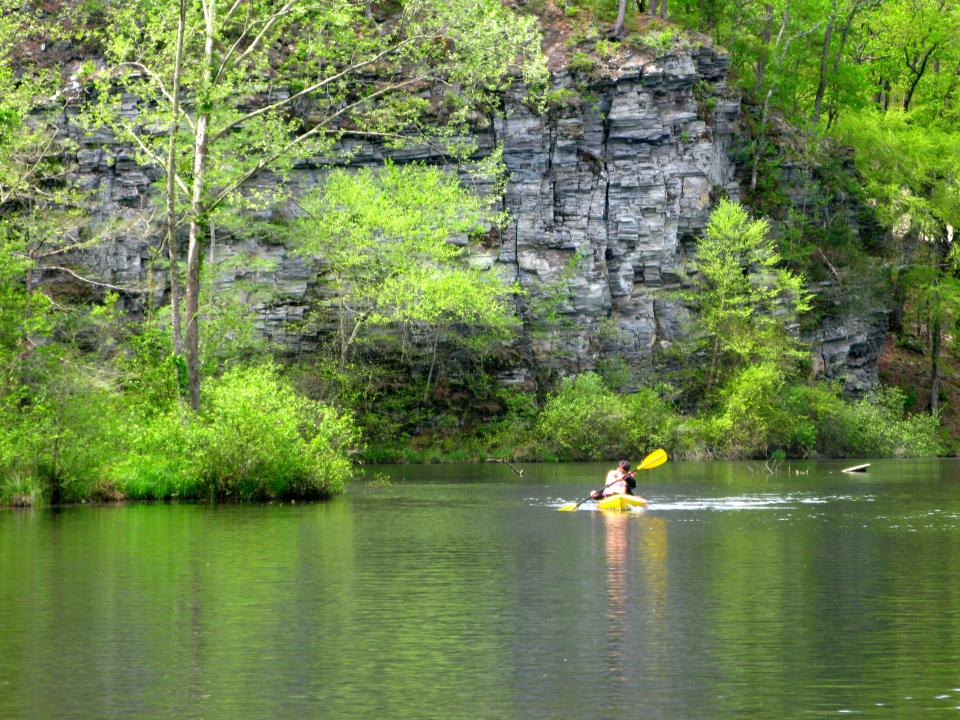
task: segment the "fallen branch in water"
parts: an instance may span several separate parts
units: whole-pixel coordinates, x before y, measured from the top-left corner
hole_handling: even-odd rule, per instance
[[[507,465],[510,469],[514,471],[518,476],[523,477],[523,470],[515,467],[509,462],[503,459],[492,458],[488,458],[486,462],[496,462]]]

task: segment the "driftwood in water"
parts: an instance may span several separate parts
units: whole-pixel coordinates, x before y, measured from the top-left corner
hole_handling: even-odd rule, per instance
[[[866,463],[864,464],[858,465],[843,469],[841,472],[846,473],[867,472],[867,470],[870,466],[870,463]]]
[[[487,458],[487,462],[498,462],[507,466],[517,474],[518,476],[523,477],[523,468],[519,469],[515,467],[509,462],[503,459]]]

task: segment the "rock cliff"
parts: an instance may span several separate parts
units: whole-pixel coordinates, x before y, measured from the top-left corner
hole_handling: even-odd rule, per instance
[[[542,114],[529,109],[519,89],[504,96],[502,112],[476,135],[482,154],[501,144],[509,178],[503,203],[511,218],[489,260],[498,263],[528,291],[520,306],[526,330],[499,374],[504,382],[530,383],[544,367],[564,373],[594,368],[602,358],[622,358],[636,378],[653,374],[657,347],[676,337],[686,313],[663,291],[685,279],[684,261],[694,252],[697,237],[717,196],[739,197],[732,152],[741,103],[725,86],[728,64],[725,53],[707,45],[654,59],[634,59],[601,76],[583,77],[561,69],[554,77],[561,101]],[[152,171],[137,165],[131,149],[118,144],[107,132],[84,136],[64,117],[65,126],[79,144],[76,161],[81,182],[96,193],[99,215],[143,219],[138,227],[127,226],[83,258],[91,271],[117,285],[148,287],[154,303],[164,302],[163,277],[148,278],[151,250],[161,232],[151,210],[155,202]],[[275,291],[270,302],[256,307],[264,334],[296,351],[309,353],[323,341],[324,328],[304,321],[318,292],[317,269],[279,244],[225,240],[213,248],[218,257],[242,251],[273,262],[273,269],[254,272]],[[836,321],[811,335],[822,372],[841,379],[853,372],[858,388],[869,386],[876,378],[876,320]],[[428,147],[390,152],[372,143],[353,144],[353,165],[378,164],[388,156],[398,160],[440,160]],[[559,291],[559,320],[544,328],[536,308],[549,287]],[[303,162],[289,180],[295,192],[316,183],[323,168]],[[233,270],[220,275],[221,284],[244,279],[243,271]],[[137,115],[137,97],[128,97],[125,112]]]

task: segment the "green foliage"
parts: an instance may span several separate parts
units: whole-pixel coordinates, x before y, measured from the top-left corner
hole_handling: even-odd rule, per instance
[[[396,3],[376,19],[365,16],[364,4],[350,0],[298,0],[287,4],[266,0],[252,0],[239,13],[227,3],[210,0],[211,23],[208,27],[201,3],[187,3],[184,61],[180,80],[185,100],[181,108],[186,115],[178,133],[176,172],[188,179],[196,152],[201,117],[207,117],[207,160],[202,190],[203,215],[210,215],[223,201],[235,209],[262,208],[274,200],[272,194],[241,187],[243,179],[263,166],[284,178],[298,158],[336,153],[337,120],[347,118],[351,127],[400,139],[408,133],[420,142],[424,133],[439,141],[456,139],[470,109],[488,102],[493,92],[521,76],[531,87],[543,84],[546,73],[535,19],[518,15],[496,0],[452,0]],[[139,149],[139,161],[165,172],[166,136],[151,129],[169,127],[172,109],[169,82],[175,68],[178,4],[140,1],[109,5],[99,35],[110,70],[93,78],[98,90],[96,105],[86,108],[90,124],[106,124]],[[432,82],[451,85],[465,102],[463,112],[438,124],[420,95],[420,88]],[[275,97],[264,84],[265,76],[309,103],[320,124],[306,128],[290,109],[292,100]],[[154,102],[141,104],[134,122],[120,110],[125,92],[149,97]],[[251,110],[250,98],[266,94],[271,99]],[[389,80],[386,84],[370,82],[370,68]],[[178,188],[179,202],[187,203],[187,185]],[[213,54],[206,59],[205,39],[209,34]]]
[[[50,300],[44,294],[28,292],[26,286],[26,273],[35,265],[27,254],[25,241],[11,226],[9,221],[0,218],[0,361],[6,369],[24,349],[24,338],[47,332],[50,326]]]
[[[344,480],[350,475],[350,464],[346,453],[358,439],[352,420],[331,408],[298,396],[278,377],[275,368],[265,367],[232,370],[210,385],[208,401],[196,439],[197,472],[213,496],[247,499],[294,497],[327,497],[342,491]]]
[[[866,179],[866,190],[884,220],[894,229],[899,242],[891,251],[895,272],[894,282],[899,289],[898,303],[909,307],[924,328],[930,354],[932,375],[939,381],[939,360],[942,338],[952,343],[955,333],[949,331],[960,318],[960,258],[952,241],[952,229],[960,226],[960,138],[956,123],[937,118],[923,118],[923,110],[910,112],[882,112],[866,110],[851,114],[838,124],[838,133],[858,149],[857,164]],[[937,409],[938,392],[932,392],[931,409]]]
[[[934,456],[943,451],[938,420],[930,415],[905,415],[905,394],[897,388],[882,388],[860,400],[850,401],[842,399],[839,387],[822,384],[800,384],[787,382],[780,368],[768,364],[749,367],[725,384],[718,409],[683,421],[674,455],[693,457],[767,458],[779,453],[791,457],[823,456],[830,457],[913,457]]]
[[[438,168],[414,164],[401,166],[388,163],[377,172],[362,170],[357,172],[335,171],[327,178],[322,190],[302,200],[306,215],[299,233],[300,252],[321,258],[335,298],[341,370],[346,365],[353,344],[372,328],[391,326],[419,332],[430,337],[434,354],[441,338],[480,355],[492,342],[510,335],[518,324],[508,299],[518,288],[504,281],[488,260],[469,252],[468,237],[498,218],[486,201],[463,188],[457,179]]]
[[[615,53],[618,45],[606,39],[600,39],[594,47],[594,51],[598,57],[605,59],[610,59]]]
[[[698,272],[688,289],[675,293],[695,310],[694,326],[681,346],[681,352],[689,356],[705,357],[705,375],[687,377],[688,391],[698,395],[706,394],[708,401],[718,378],[755,364],[776,365],[789,374],[804,355],[797,337],[789,331],[788,324],[796,315],[809,309],[809,298],[801,278],[780,266],[781,260],[768,233],[769,226],[765,220],[752,220],[739,204],[723,200],[712,213],[703,237],[697,246],[696,267]]]
[[[601,378],[596,373],[585,373],[572,378],[564,378],[558,391],[549,397],[538,418],[535,432],[539,440],[561,460],[611,459],[625,455],[638,455],[657,445],[669,444],[676,422],[675,414],[652,390],[644,389],[633,395],[618,395],[605,386]]]
[[[576,108],[580,106],[581,102],[581,97],[576,91],[565,88],[554,88],[547,92],[544,97],[547,107],[554,110],[560,110],[566,108]]]
[[[831,456],[894,457],[916,457],[935,456],[944,450],[939,436],[940,424],[936,417],[925,414],[905,414],[906,396],[899,388],[882,388],[853,403],[838,402],[835,397],[815,396],[815,407],[820,421],[817,446],[820,453]]]
[[[960,31],[960,4],[939,1],[777,0],[766,3],[678,0],[670,4],[671,20],[707,34],[729,50],[734,80],[746,93],[745,116],[751,140],[742,162],[751,167],[750,198],[784,225],[777,229],[786,264],[822,287],[816,313],[804,318],[809,327],[827,314],[872,312],[878,306],[890,305],[912,318],[927,344],[933,377],[939,377],[940,348],[953,344],[960,303],[959,273],[948,236],[960,224],[960,142],[956,68],[960,66],[960,46],[952,40]],[[770,357],[742,357],[736,362],[719,347],[702,346],[698,352],[709,360],[708,369],[687,397],[712,389],[721,374],[709,369],[717,358],[726,375],[753,363],[768,363]],[[835,142],[816,140],[819,132],[854,147],[863,182],[837,183],[835,168],[846,154]],[[797,163],[816,169],[820,183],[795,188],[788,174]],[[791,143],[777,115],[809,131],[798,143]],[[707,94],[695,87],[701,117],[708,120]],[[630,44],[657,46],[659,42],[633,34],[626,38]],[[811,197],[811,206],[796,212],[797,192]],[[850,213],[858,204],[865,210],[851,232]],[[881,261],[893,268],[892,281],[880,275]],[[660,32],[660,26],[648,26],[647,37]],[[888,232],[870,227],[879,219]]]
[[[613,23],[617,13],[617,0],[560,0],[556,3],[568,17],[579,17],[591,25],[599,23]]]
[[[204,329],[200,347],[203,375],[210,376],[218,374],[231,365],[248,362],[267,351],[267,343],[258,330],[256,307],[267,303],[271,296],[271,288],[258,279],[258,272],[273,269],[274,263],[261,260],[246,253],[237,254],[203,266],[201,280],[201,304]]]
[[[679,39],[675,29],[671,27],[666,27],[661,29],[656,29],[643,35],[634,34],[629,39],[631,43],[651,49],[658,57],[668,53],[673,49],[675,42]]]
[[[632,381],[632,374],[628,365],[622,358],[614,356],[615,357],[603,358],[597,361],[596,371],[600,376],[607,387],[615,391],[621,391]]]
[[[136,425],[137,442],[130,452],[119,457],[109,472],[110,479],[122,496],[137,500],[204,498],[210,496],[196,471],[197,461],[195,455],[195,431],[179,408],[171,408],[164,412],[155,413]]]
[[[863,111],[850,114],[838,123],[837,132],[842,139],[857,149],[857,166],[867,180],[867,193],[876,200],[884,218],[888,223],[905,225],[900,231],[908,230],[931,237],[942,236],[947,225],[960,226],[960,139],[960,134],[955,125],[945,122],[918,122],[917,113]]]
[[[904,395],[892,389],[849,403],[832,387],[796,383],[802,352],[795,339],[795,319],[809,304],[796,268],[840,285],[845,306],[878,307],[886,290],[865,253],[884,253],[925,337],[952,340],[960,313],[960,272],[950,236],[960,224],[960,152],[956,74],[960,20],[957,3],[833,0],[670,2],[674,19],[708,32],[729,49],[736,80],[750,93],[746,109],[755,140],[749,158],[759,172],[751,196],[783,223],[779,258],[766,225],[730,202],[719,205],[699,246],[698,273],[684,300],[697,312],[697,326],[679,349],[687,364],[681,387],[700,415],[681,419],[655,389],[621,394],[634,380],[619,357],[602,358],[594,373],[564,381],[539,412],[532,393],[498,387],[482,367],[491,349],[515,330],[515,289],[476,248],[504,219],[493,209],[507,176],[496,152],[480,178],[492,197],[480,199],[442,170],[413,165],[350,174],[335,169],[306,207],[303,251],[323,263],[341,356],[305,370],[310,395],[355,411],[369,438],[393,460],[477,459],[520,455],[569,459],[636,456],[659,444],[691,456],[897,455],[939,453],[936,418],[904,414]],[[202,373],[211,378],[203,414],[185,415],[177,402],[187,365],[173,351],[163,310],[132,331],[113,296],[90,311],[31,288],[30,276],[100,238],[85,229],[84,195],[69,183],[74,146],[54,122],[62,111],[61,77],[18,60],[21,44],[41,34],[55,42],[64,32],[11,0],[0,2],[0,503],[38,502],[44,499],[325,496],[339,491],[358,432],[348,415],[297,394],[275,367],[242,367],[265,349],[254,329],[254,308],[265,301],[254,256],[228,253],[201,274]],[[497,0],[454,0],[366,4],[350,1],[292,3],[256,34],[248,30],[282,7],[271,0],[255,0],[238,13],[213,0],[212,58],[204,59],[205,20],[200,4],[188,4],[181,119],[173,121],[170,100],[177,4],[87,2],[84,10],[106,21],[83,39],[100,42],[108,68],[85,61],[75,76],[92,91],[76,96],[87,122],[111,127],[155,177],[177,173],[174,207],[179,218],[241,238],[277,231],[250,216],[275,204],[295,163],[307,157],[341,162],[344,133],[374,134],[393,147],[429,142],[459,160],[476,151],[465,131],[496,106],[497,93],[521,76],[533,88],[543,87],[546,73],[535,23]],[[845,186],[893,230],[891,246],[861,247],[835,197],[815,191],[809,213],[796,210],[784,179],[797,158],[770,142],[774,110],[855,146],[864,188]],[[568,42],[572,72],[592,77],[625,46],[662,55],[683,42],[674,26],[652,21],[617,45],[590,23],[614,20],[613,0],[557,0],[560,11],[577,20]],[[533,290],[530,333],[562,349],[575,257],[555,282]],[[190,208],[200,115],[208,120],[199,203]],[[558,110],[590,101],[571,90],[552,90],[537,103]],[[713,115],[715,92],[701,82],[693,90],[703,120]],[[450,355],[475,372],[436,380]],[[277,190],[244,182],[266,168],[273,172]],[[311,105],[310,125],[286,99],[280,88]],[[173,166],[163,161],[171,122],[176,131]],[[828,173],[826,158],[798,153]],[[375,365],[381,349],[398,362]],[[143,100],[129,113],[131,95]]]
[[[204,412],[198,417],[182,418],[176,410],[157,416],[146,424],[136,448],[119,463],[113,475],[117,484],[130,498],[202,497],[237,500],[259,500],[285,498],[325,498],[343,491],[343,482],[351,473],[348,453],[358,441],[358,432],[351,418],[333,408],[297,395],[273,366],[232,369],[208,385]]]
[[[104,18],[93,21],[107,66],[90,80],[94,91],[85,94],[82,115],[89,128],[109,127],[120,141],[136,146],[138,163],[152,168],[163,183],[171,254],[177,224],[189,225],[184,310],[188,315],[183,340],[191,406],[199,410],[201,377],[209,368],[199,346],[199,328],[205,319],[200,284],[201,247],[212,226],[241,227],[239,219],[274,206],[283,194],[285,182],[298,160],[321,157],[331,167],[350,159],[351,150],[338,142],[348,132],[380,137],[395,148],[427,142],[454,158],[469,158],[477,149],[468,132],[471,116],[493,104],[497,94],[521,77],[534,94],[544,87],[547,73],[535,20],[518,15],[498,0],[411,0],[376,9],[354,0],[251,0],[242,6],[217,0],[179,4],[139,0],[107,6]],[[428,87],[453,88],[459,102],[442,118],[422,95]],[[145,98],[132,118],[126,107],[129,97]],[[250,182],[269,171],[277,183]],[[173,295],[179,297],[179,281],[171,280]],[[309,106],[310,120],[298,109]]]
[[[767,457],[772,449],[787,450],[790,454],[803,456],[812,450],[816,442],[816,425],[810,418],[798,412],[793,394],[787,386],[784,371],[779,366],[768,362],[747,367],[725,383],[720,394],[720,409],[712,418],[709,426],[711,445],[728,457]]]
[[[0,431],[0,486],[27,484],[33,489],[31,498],[70,503],[97,496],[106,491],[105,468],[128,446],[131,439],[125,429],[132,416],[120,396],[91,368],[80,363],[78,358],[54,347],[43,360],[35,358],[29,383],[29,394],[20,406],[0,409],[5,415],[3,427]]]
[[[123,390],[138,399],[146,413],[168,409],[176,402],[180,388],[177,380],[182,380],[185,386],[185,370],[182,359],[172,355],[172,346],[169,330],[157,323],[148,320],[134,333],[126,339],[123,349],[116,359],[116,366],[120,376],[120,385]]]
[[[591,75],[595,74],[598,69],[598,62],[592,55],[581,52],[575,52],[569,62],[568,67],[571,72],[576,74]]]

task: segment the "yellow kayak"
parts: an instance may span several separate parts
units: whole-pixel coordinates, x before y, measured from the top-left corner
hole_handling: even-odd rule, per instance
[[[597,508],[604,510],[623,510],[642,509],[647,506],[648,501],[642,497],[625,494],[617,494],[605,497],[597,501]]]

